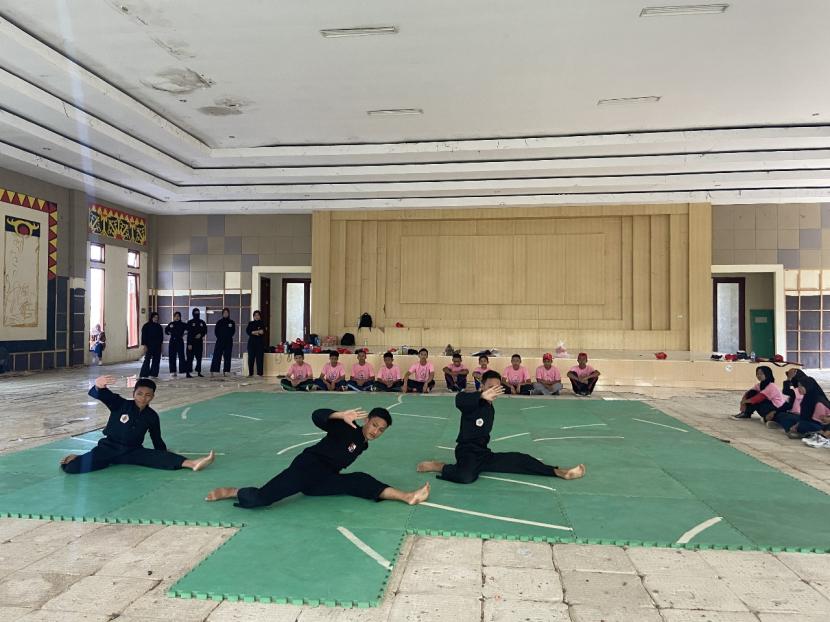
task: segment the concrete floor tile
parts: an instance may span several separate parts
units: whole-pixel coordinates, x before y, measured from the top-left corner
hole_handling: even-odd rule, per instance
[[[85,576],[94,574],[111,559],[111,555],[104,553],[89,552],[75,547],[70,543],[25,568],[30,571],[53,572]]]
[[[21,618],[18,622],[109,622],[113,619],[110,615],[100,614],[93,614],[70,611],[51,611],[37,610]]]
[[[4,542],[13,538],[23,533],[34,529],[46,523],[42,520],[10,518],[0,518],[0,542]]]
[[[830,555],[826,554],[794,553],[780,553],[775,556],[781,561],[801,578],[808,580],[830,580]]]
[[[561,602],[563,598],[563,591],[558,574],[552,570],[516,568],[510,568],[491,566],[483,568],[484,580],[483,593],[486,598],[498,598],[502,599]]]
[[[399,589],[400,593],[421,594],[445,594],[449,592],[456,594],[462,593],[480,597],[482,589],[482,578],[480,569],[459,566],[431,565],[410,562],[404,572]]]
[[[644,588],[638,576],[621,574],[565,571],[561,575],[564,591],[564,601],[571,605],[588,605],[603,610],[612,611],[616,608],[651,608],[655,605]]]
[[[60,547],[85,535],[102,528],[101,524],[70,521],[50,521],[43,524],[35,529],[24,532],[12,538],[12,542],[26,543],[30,545]]]
[[[747,577],[793,579],[797,578],[794,572],[772,554],[761,552],[714,550],[705,550],[700,552],[703,559],[717,571],[720,576],[728,578],[738,578]]]
[[[15,622],[20,619],[28,613],[32,611],[32,609],[21,607],[12,607],[0,606],[0,622]]]
[[[629,574],[636,574],[636,569],[622,548],[611,546],[563,544],[554,544],[553,549],[553,558],[558,569],[562,571],[601,572]]]
[[[830,581],[810,580],[812,581],[807,582],[816,590],[826,598],[830,600]]]
[[[120,613],[134,601],[157,585],[158,581],[144,579],[96,576],[91,576],[83,578],[72,586],[64,593],[52,599],[43,605],[43,610],[60,611],[71,611],[98,614],[102,613],[112,615]]]
[[[484,611],[483,622],[571,622],[567,606],[560,604],[554,604],[547,602],[537,602],[518,600],[486,599],[484,603]]]
[[[830,601],[820,594],[816,589],[798,579],[789,580],[761,578],[744,578],[727,580],[729,588],[752,610],[758,612],[785,612],[817,614],[822,613],[830,617]]]
[[[48,572],[42,573],[23,569],[8,576],[0,583],[0,605],[7,606],[18,606],[34,608],[38,608],[48,601],[67,589],[81,577],[77,575],[61,574]]]
[[[757,622],[758,620],[755,615],[749,612],[723,612],[694,610],[672,609],[664,609],[660,610],[665,622]]]
[[[324,607],[303,608],[296,622],[386,622],[391,612],[391,603],[388,603],[383,606],[375,608],[361,609],[348,609]]]
[[[682,549],[674,549],[633,547],[625,551],[638,572],[644,575],[659,574],[666,575],[717,578],[717,572],[707,564],[699,552]]]
[[[758,619],[762,622],[827,622],[827,615],[796,614],[782,613],[758,613]]]
[[[222,601],[210,614],[207,618],[207,622],[295,622],[301,611],[300,607],[292,605],[284,605]]]
[[[44,557],[54,552],[54,548],[50,546],[38,545],[34,545],[22,542],[5,542],[0,544],[0,578],[7,576],[18,570],[26,567]]]
[[[483,544],[483,565],[488,566],[494,566],[520,568],[554,569],[551,546],[545,543],[523,542],[500,540],[486,540]]]
[[[449,595],[438,598],[429,594],[400,594],[395,597],[390,613],[389,622],[481,622],[481,599],[471,596],[463,596]]]
[[[655,608],[637,608],[615,607],[611,606],[607,609],[603,609],[588,605],[575,605],[570,608],[571,619],[575,622],[663,622],[659,611]]]
[[[174,620],[178,622],[202,622],[219,605],[219,601],[175,598],[168,597],[166,593],[171,584],[162,583],[132,602],[123,612],[122,617],[133,617],[146,620]]]
[[[719,579],[657,575],[645,576],[644,585],[660,608],[695,609],[717,611],[747,611],[747,607],[743,603],[727,586],[723,580]]]
[[[416,540],[410,555],[410,561],[415,563],[441,565],[468,566],[480,566],[482,562],[482,541],[474,538],[449,538],[423,537]]]

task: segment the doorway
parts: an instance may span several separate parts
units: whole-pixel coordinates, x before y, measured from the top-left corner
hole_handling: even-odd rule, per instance
[[[298,338],[306,341],[309,334],[311,297],[310,292],[311,280],[306,278],[282,278],[282,287],[281,332],[283,342],[291,342]]]
[[[266,347],[270,345],[271,306],[271,279],[267,277],[260,277],[259,300],[259,308],[265,329],[265,335],[264,335]]]
[[[713,351],[718,352],[733,353],[746,348],[745,314],[745,277],[713,277]]]

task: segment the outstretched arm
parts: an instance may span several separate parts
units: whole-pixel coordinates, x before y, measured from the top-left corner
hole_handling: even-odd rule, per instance
[[[120,396],[110,391],[106,385],[116,382],[116,378],[112,376],[101,376],[96,379],[94,386],[89,390],[88,395],[100,401],[112,411],[118,409],[126,400]]]

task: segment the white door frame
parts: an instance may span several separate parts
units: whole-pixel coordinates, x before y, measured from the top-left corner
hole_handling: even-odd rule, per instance
[[[784,268],[782,264],[749,264],[745,265],[713,265],[711,271],[713,275],[733,273],[772,273],[774,294],[775,352],[782,355],[786,359],[787,355],[786,338],[786,321],[784,279]]]

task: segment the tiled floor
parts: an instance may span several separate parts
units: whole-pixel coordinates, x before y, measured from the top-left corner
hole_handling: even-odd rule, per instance
[[[173,599],[164,596],[168,586],[231,535],[232,529],[112,525],[0,519],[0,622],[15,620],[52,622],[143,621],[348,621],[352,620],[442,622],[490,621],[773,622],[814,622],[830,620],[830,555],[656,549],[412,537],[406,542],[382,606],[372,610],[350,610]],[[107,411],[84,395],[91,379],[102,372],[122,376],[121,387],[137,367],[125,365],[0,378],[4,425],[0,431],[0,451],[12,451],[101,426]],[[830,494],[830,451],[810,449],[754,422],[734,422],[726,416],[734,412],[737,393],[681,391],[638,387],[597,393],[595,398],[644,399],[677,418]],[[235,376],[227,380],[163,380],[154,406],[160,410],[219,395],[230,390],[277,390],[274,383]],[[782,510],[782,528],[798,529],[798,521]]]

